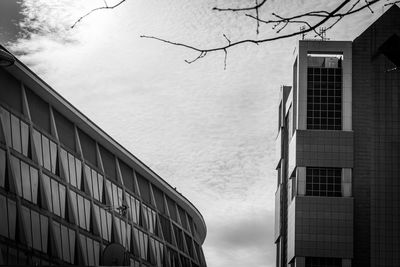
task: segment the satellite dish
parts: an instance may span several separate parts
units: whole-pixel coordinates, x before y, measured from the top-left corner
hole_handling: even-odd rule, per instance
[[[116,243],[111,243],[104,249],[103,254],[103,265],[110,266],[120,266],[125,265],[125,251],[124,247],[120,244]]]

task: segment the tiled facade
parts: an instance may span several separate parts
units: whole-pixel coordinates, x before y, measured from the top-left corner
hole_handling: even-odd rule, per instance
[[[279,110],[279,132],[277,136],[277,156],[278,187],[276,195],[276,210],[275,240],[277,252],[276,267],[285,266],[400,266],[400,141],[400,97],[400,52],[400,7],[393,6],[357,38],[352,42],[301,40],[297,48],[297,55],[294,61],[293,87],[282,86]]]
[[[205,223],[199,211],[184,197],[141,162],[112,139],[78,111],[20,62],[16,60],[12,66],[0,67],[0,265],[87,265],[120,264],[134,266],[198,267],[207,265],[201,248],[206,235]],[[111,243],[123,248],[122,259],[104,251]]]

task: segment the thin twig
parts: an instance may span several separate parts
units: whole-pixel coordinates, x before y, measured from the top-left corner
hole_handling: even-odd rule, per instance
[[[79,18],[71,27],[72,28],[74,28],[80,21],[94,12],[97,11],[104,9],[113,9],[119,6],[127,0],[121,0],[118,3],[112,6],[108,6],[107,2],[105,1],[104,0],[105,6],[100,7],[96,8],[93,9],[84,15]]]
[[[268,0],[264,0],[254,6],[242,8],[222,8],[214,7],[213,10],[220,11],[229,11],[233,12],[242,11],[247,11],[257,9],[264,5]]]

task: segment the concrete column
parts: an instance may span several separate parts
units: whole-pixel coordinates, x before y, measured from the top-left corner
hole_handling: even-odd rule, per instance
[[[297,179],[297,194],[300,195],[304,196],[306,192],[306,167],[297,167],[296,173]]]
[[[342,196],[345,197],[351,197],[352,195],[352,169],[350,168],[343,168],[342,171]]]

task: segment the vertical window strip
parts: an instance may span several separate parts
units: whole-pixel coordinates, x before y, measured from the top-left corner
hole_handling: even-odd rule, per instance
[[[81,188],[82,180],[81,182],[82,174],[82,164],[80,160],[62,148],[60,154],[61,158],[61,162],[63,167],[64,175],[66,181],[76,188],[80,190],[83,188]]]
[[[75,217],[75,222],[83,229],[90,232],[90,218],[91,214],[90,205],[90,201],[79,194],[71,190],[70,192],[72,205],[72,209],[74,213]]]
[[[38,170],[17,158],[11,155],[11,165],[13,170],[17,194],[27,200],[37,205],[38,179]]]
[[[16,202],[7,198],[7,197],[0,195],[0,209],[2,212],[2,216],[0,216],[0,235],[1,235],[10,239],[15,240],[16,220]]]
[[[45,174],[43,174],[43,181],[46,197],[48,208],[52,213],[62,218],[65,218],[65,212],[66,194],[66,190],[65,186],[54,179]]]
[[[55,221],[53,221],[53,230],[55,237],[56,245],[59,258],[66,262],[74,264],[75,262],[75,231]]]
[[[134,223],[138,225],[139,224],[140,206],[140,202],[134,197],[128,193],[127,194],[128,199],[129,215],[129,219]]]
[[[84,260],[85,265],[94,266],[99,266],[100,247],[100,243],[99,242],[88,237],[82,234],[79,234],[79,240],[81,244],[82,252],[82,253]]]
[[[30,209],[22,205],[22,213],[21,211],[22,216],[23,224],[25,231],[25,235],[28,246],[34,249],[47,253],[48,232],[48,217],[41,215],[37,212]]]
[[[6,151],[0,148],[0,187],[5,187],[6,173]]]
[[[35,129],[33,129],[33,136],[34,144],[38,161],[40,165],[54,174],[58,174],[56,173],[57,167],[57,144],[41,133]]]

